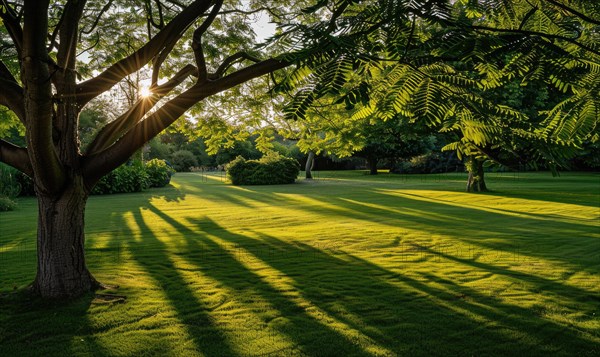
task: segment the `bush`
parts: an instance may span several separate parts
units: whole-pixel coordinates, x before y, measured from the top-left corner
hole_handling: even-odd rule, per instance
[[[8,199],[15,198],[20,194],[21,190],[21,186],[18,181],[17,178],[19,171],[7,165],[0,163],[0,197],[4,197]]]
[[[17,181],[20,186],[21,190],[20,192],[20,196],[34,196],[36,195],[33,181],[30,177],[23,173],[19,171],[18,171],[15,176]]]
[[[299,173],[299,164],[297,160],[279,155],[269,155],[257,160],[247,160],[240,156],[227,165],[227,175],[234,185],[259,185],[282,184],[290,184],[294,182]]]
[[[180,150],[175,152],[171,156],[171,163],[173,168],[178,172],[189,172],[192,167],[199,166],[196,158],[192,152],[187,150]]]
[[[16,204],[14,201],[7,197],[3,196],[0,195],[0,212],[7,211],[15,210]]]
[[[145,163],[145,170],[148,176],[149,183],[149,187],[163,187],[169,184],[172,176],[175,172],[175,170],[167,164],[165,160],[153,159]]]
[[[143,166],[135,165],[123,165],[101,178],[92,191],[92,194],[104,194],[121,193],[140,192],[149,187],[149,178]]]

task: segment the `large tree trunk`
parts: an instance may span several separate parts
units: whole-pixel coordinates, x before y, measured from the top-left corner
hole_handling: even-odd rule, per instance
[[[305,178],[308,179],[313,179],[312,172],[312,170],[314,166],[314,162],[315,154],[313,151],[309,151],[305,167]]]
[[[84,217],[85,207],[88,195],[83,185],[83,180],[79,179],[78,181],[69,185],[62,194],[55,196],[45,195],[38,191],[39,215],[37,241],[37,274],[31,289],[37,294],[45,298],[66,298],[80,296],[99,287],[99,285],[87,269],[84,252]]]
[[[378,159],[377,159],[373,157],[369,157],[368,159],[367,157],[367,163],[370,171],[370,175],[377,175],[378,173],[377,169]]]

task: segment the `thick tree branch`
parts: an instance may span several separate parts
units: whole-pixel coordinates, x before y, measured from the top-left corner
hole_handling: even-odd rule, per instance
[[[177,42],[183,35],[186,29],[200,16],[209,8],[212,2],[211,0],[196,0],[176,16],[155,36],[143,46],[131,55],[116,63],[97,76],[78,85],[78,103],[81,107],[98,95],[108,90],[128,75],[140,69],[163,50]]]
[[[30,162],[28,153],[26,149],[15,145],[6,141],[0,139],[0,162],[3,162],[15,168],[33,178],[33,170]]]
[[[215,93],[217,93],[225,90],[247,81],[289,66],[293,63],[278,59],[268,59],[237,71],[214,82],[217,90]]]
[[[92,186],[100,177],[121,165],[128,160],[130,156],[143,146],[147,142],[169,126],[194,105],[205,98],[233,87],[240,84],[290,65],[292,63],[274,59],[269,59],[242,69],[234,73],[215,81],[207,81],[198,83],[168,102],[155,112],[136,125],[113,145],[104,151],[84,158],[83,167],[88,186]]]
[[[202,42],[202,36],[210,26],[216,17],[221,7],[223,2],[222,0],[218,0],[213,7],[209,15],[199,27],[193,32],[192,46],[198,71],[198,78],[200,82],[207,80],[207,70],[205,58],[203,51]]]
[[[53,130],[52,115],[53,111],[51,83],[48,65],[50,61],[47,51],[46,42],[48,30],[48,19],[47,14],[50,0],[40,0],[38,1],[24,1],[24,26],[22,71],[21,75],[23,84],[26,91],[25,102],[26,122],[28,149],[30,160],[35,176],[37,188],[47,193],[56,192],[62,189],[65,181],[64,173],[53,143]]]
[[[133,126],[139,122],[148,112],[152,108],[166,95],[174,88],[180,84],[188,77],[196,72],[196,68],[192,65],[188,65],[181,70],[169,81],[159,86],[152,88],[152,96],[148,98],[142,98],[135,103],[128,111],[115,120],[103,127],[89,146],[86,151],[86,155],[95,154],[109,147]]]
[[[57,65],[64,70],[74,70],[75,66],[76,52],[78,36],[78,29],[83,10],[87,1],[85,0],[80,0],[76,1],[69,1],[65,6],[61,20],[65,17],[69,21],[61,21],[59,25],[58,24],[60,41],[58,48],[57,59]]]
[[[0,76],[0,105],[2,105],[14,112],[22,123],[25,124],[25,107],[24,102],[23,89],[14,81],[4,78]]]
[[[1,59],[0,62],[0,78],[3,78],[10,81],[17,82],[16,78],[14,76],[7,67]]]
[[[326,32],[330,33],[336,30],[337,25],[336,23],[339,17],[343,14],[347,7],[349,3],[350,2],[342,2],[339,6],[333,13],[329,22],[329,24],[326,30]]]

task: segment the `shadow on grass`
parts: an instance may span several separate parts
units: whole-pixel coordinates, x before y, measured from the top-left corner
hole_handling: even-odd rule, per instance
[[[600,246],[596,244],[598,240],[598,225],[596,221],[558,219],[555,215],[537,214],[478,206],[476,201],[471,205],[460,205],[454,202],[437,199],[433,200],[420,195],[404,193],[395,194],[366,187],[357,186],[350,192],[345,188],[339,190],[334,185],[326,187],[326,193],[323,187],[310,187],[305,190],[292,192],[302,195],[302,199],[289,195],[290,191],[278,193],[277,185],[272,193],[263,187],[236,187],[226,186],[201,192],[202,196],[211,200],[228,202],[248,208],[263,206],[291,207],[301,212],[308,212],[327,218],[333,222],[338,218],[347,218],[369,222],[373,222],[405,230],[410,229],[420,230],[427,226],[428,233],[449,237],[488,251],[499,251],[511,254],[515,252],[540,259],[554,259],[584,269],[600,265]],[[545,238],[560,236],[578,238],[567,248],[557,245],[555,240]],[[589,247],[598,247],[596,253],[590,254]]]
[[[161,241],[156,238],[139,212],[134,212],[135,221],[142,230],[146,232],[144,239],[140,244],[154,246],[149,253],[142,247],[136,247],[136,244],[131,244],[131,250],[134,259],[142,268],[163,290],[168,300],[167,303],[172,306],[177,315],[177,319],[184,325],[188,333],[192,338],[196,349],[206,355],[214,355],[235,356],[236,354],[229,344],[222,331],[217,328],[211,318],[207,313],[207,307],[198,298],[185,280],[180,274],[167,253],[167,248]]]
[[[378,351],[382,354],[509,354],[514,351],[527,351],[528,355],[592,353],[595,343],[576,329],[541,316],[539,309],[529,309],[507,303],[495,296],[458,284],[434,273],[408,276],[389,271],[363,259],[341,252],[329,252],[298,242],[291,244],[272,236],[250,231],[245,234],[232,233],[208,218],[188,218],[185,225],[150,204],[149,209],[174,228],[185,242],[186,253],[177,255],[203,274],[210,277],[229,290],[233,299],[262,319],[261,328],[274,330],[293,342],[291,350],[272,352],[289,353],[295,349],[309,355],[363,355]],[[167,296],[203,353],[213,355],[215,345],[224,348],[228,355],[235,353],[227,348],[227,342],[214,337],[222,335],[195,328],[187,316],[190,309],[203,308],[194,291],[187,289],[181,277],[163,277],[152,273],[155,259],[144,262],[139,249],[138,263],[146,264],[149,275],[165,284]],[[445,258],[497,274],[505,274],[564,297],[584,296],[585,291],[525,274],[515,275],[498,267],[459,259],[446,254]],[[269,274],[276,276],[280,273],[292,282],[288,288],[276,288],[269,279]],[[267,265],[259,270],[267,275],[260,275],[248,266],[257,262]],[[267,318],[263,315],[265,307],[253,303],[257,300],[265,301],[270,311]],[[576,298],[576,302],[592,310],[589,301]],[[164,265],[170,258],[168,254],[160,258]],[[169,293],[168,286],[172,286],[177,293]],[[274,323],[285,318],[285,323]],[[290,288],[299,294],[290,294]]]
[[[341,250],[322,249],[297,241],[290,242],[258,231],[232,232],[207,217],[196,217],[190,212],[183,223],[155,207],[150,201],[154,198],[174,202],[184,200],[190,191],[173,187],[157,193],[130,195],[136,206],[144,207],[169,225],[176,236],[164,243],[140,210],[116,209],[97,218],[96,227],[121,227],[110,233],[106,247],[92,250],[94,265],[99,268],[118,267],[120,261],[105,256],[126,252],[164,294],[165,304],[171,307],[197,351],[210,356],[237,356],[253,354],[364,355],[378,353],[384,355],[508,355],[516,352],[529,355],[595,355],[600,332],[576,327],[547,317],[546,307],[540,304],[528,308],[510,303],[496,292],[502,287],[490,286],[490,294],[457,282],[432,269],[403,274]],[[598,262],[576,257],[598,241],[591,234],[598,233],[593,225],[553,220],[553,216],[529,214],[516,217],[511,210],[486,211],[476,207],[455,207],[444,201],[429,202],[425,208],[416,197],[391,195],[362,186],[346,194],[332,186],[325,195],[316,184],[302,193],[313,202],[308,204],[275,187],[273,194],[261,188],[232,188],[225,186],[210,190],[193,188],[203,197],[249,208],[264,206],[285,206],[334,220],[347,218],[368,222],[374,221],[400,229],[420,229],[426,225],[430,234],[444,235],[492,251],[512,253],[519,247],[520,255],[556,260],[598,274]],[[110,355],[109,347],[98,342],[94,335],[103,332],[92,327],[89,318],[90,297],[67,306],[48,309],[9,295],[0,295],[0,353],[4,355],[63,355],[69,350],[73,354]],[[414,244],[414,248],[426,254],[490,275],[498,275],[523,286],[523,293],[540,293],[566,303],[565,309],[582,311],[581,319],[592,319],[590,314],[598,311],[598,298],[584,289],[532,274],[517,272],[506,267],[460,256],[431,246]],[[226,301],[216,306],[207,303],[201,287],[189,281],[189,273],[205,276],[226,291]],[[231,314],[252,318],[256,325],[236,330],[219,320],[229,307],[237,308]],[[551,241],[539,241],[546,235],[562,234],[578,238],[573,244],[581,244],[566,254]],[[130,213],[140,232],[140,241],[124,241],[122,237],[134,237],[123,218]],[[456,222],[460,222],[461,232],[455,230]]]
[[[94,295],[90,294],[73,301],[50,302],[31,297],[27,291],[22,290],[11,293],[0,294],[0,353],[4,356],[45,356],[88,355],[103,356],[112,355],[110,351],[97,341],[93,334],[93,330],[88,321],[88,314]]]
[[[230,298],[236,305],[241,302],[241,308],[254,309],[253,313],[275,315],[263,320],[254,327],[255,331],[248,331],[247,342],[249,346],[238,346],[244,355],[261,353],[272,354],[285,353],[290,354],[305,353],[309,355],[354,355],[364,353],[360,346],[353,345],[348,337],[323,324],[306,311],[307,306],[302,306],[299,302],[283,295],[261,277],[241,263],[235,250],[226,249],[218,243],[202,229],[220,230],[211,220],[193,222],[202,226],[197,230],[193,230],[173,219],[150,204],[149,209],[174,228],[186,242],[185,250],[189,253],[178,256],[196,268],[201,274],[209,277],[230,291]],[[183,309],[176,308],[184,302],[199,301],[194,297],[194,293],[183,288],[183,293],[170,294],[168,288],[166,291],[171,303],[180,313],[181,320],[188,328],[188,332],[198,344],[200,340],[210,345],[205,348],[199,346],[201,352],[210,355],[234,355],[233,351],[222,348],[225,342],[211,338],[214,334],[207,336],[187,322]],[[162,281],[181,293],[184,283],[177,278],[170,281]],[[283,339],[294,341],[291,345],[279,348],[276,334],[283,334]],[[153,269],[150,262],[147,270],[152,277],[160,281],[162,278],[152,273]],[[258,342],[264,344],[259,348],[253,345],[252,336],[258,335]],[[286,320],[273,324],[267,324],[277,318]],[[257,300],[264,302],[268,307],[256,305]],[[142,261],[139,257],[135,257],[138,262]],[[170,259],[165,257],[163,262]],[[202,306],[201,302],[196,307]],[[254,347],[254,353],[250,352]],[[261,333],[266,336],[260,337]]]

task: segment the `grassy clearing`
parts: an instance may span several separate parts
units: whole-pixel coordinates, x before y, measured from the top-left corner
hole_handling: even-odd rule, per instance
[[[218,176],[203,177],[197,174],[177,174],[171,187],[135,194],[92,197],[87,210],[88,264],[100,281],[121,285],[117,292],[128,296],[125,304],[102,304],[88,297],[67,305],[41,306],[18,291],[34,278],[35,200],[21,199],[18,210],[0,215],[0,355],[39,356],[90,355],[138,356],[143,355],[177,356],[318,355],[340,356],[361,355],[565,355],[600,355],[600,174],[566,174],[556,179],[545,173],[515,174],[491,174],[488,185],[495,191],[485,194],[464,194],[464,175],[394,176],[369,177],[360,172],[318,173],[319,180],[283,186],[235,187],[223,184]]]

